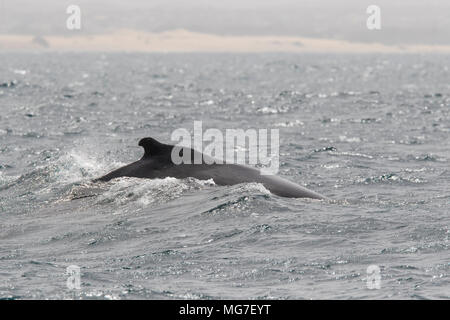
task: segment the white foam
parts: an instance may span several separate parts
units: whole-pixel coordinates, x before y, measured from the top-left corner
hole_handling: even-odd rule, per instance
[[[0,186],[2,186],[15,181],[21,176],[10,175],[6,175],[2,172],[0,172]]]
[[[167,177],[163,179],[147,179],[124,177],[114,179],[109,182],[108,190],[99,196],[97,203],[115,203],[121,205],[125,205],[132,202],[145,206],[157,202],[165,202],[180,197],[184,192],[188,190],[201,188],[205,186],[214,185],[212,179],[208,180],[186,179],[179,179],[171,177]]]
[[[73,150],[60,157],[56,163],[59,170],[57,171],[58,181],[65,183],[73,183],[88,178],[94,178],[103,174],[109,170],[125,165],[119,162],[106,163],[93,155],[77,150]]]

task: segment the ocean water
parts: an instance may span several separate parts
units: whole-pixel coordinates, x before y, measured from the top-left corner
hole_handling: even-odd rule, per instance
[[[86,54],[51,53],[25,54],[1,53],[0,76],[0,298],[7,299],[428,299],[450,299],[449,209],[450,199],[450,56],[431,55],[131,54],[94,53]],[[333,199],[329,201],[281,198],[254,183],[220,187],[210,181],[167,179],[153,180],[126,178],[95,184],[91,180],[143,156],[137,141],[147,135],[168,143],[173,129],[182,128],[192,129],[195,120],[203,121],[204,128],[276,128],[280,130],[280,166],[279,175]],[[80,267],[80,289],[68,288],[66,267],[73,265]],[[370,289],[368,266],[379,268],[379,289]]]

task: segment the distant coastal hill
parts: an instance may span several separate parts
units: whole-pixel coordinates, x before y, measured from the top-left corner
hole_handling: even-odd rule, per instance
[[[334,39],[312,38],[288,36],[227,36],[194,32],[181,29],[156,33],[139,31],[130,29],[122,29],[110,33],[85,35],[82,31],[68,32],[68,36],[58,35],[39,36],[31,35],[12,35],[0,34],[0,51],[91,51],[167,52],[299,52],[311,52],[362,53],[450,53],[450,45],[415,45],[411,44],[397,45],[389,45],[378,43],[354,42]]]

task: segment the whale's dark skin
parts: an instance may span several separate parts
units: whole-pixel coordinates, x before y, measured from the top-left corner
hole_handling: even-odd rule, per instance
[[[172,177],[181,179],[191,177],[201,180],[213,179],[216,185],[233,185],[241,183],[255,182],[260,183],[273,194],[284,197],[299,198],[326,199],[326,197],[302,187],[292,182],[273,175],[261,175],[258,169],[247,166],[235,164],[206,164],[204,161],[200,164],[181,164],[177,165],[172,162],[171,154],[174,146],[161,143],[152,138],[144,138],[139,141],[139,146],[143,147],[145,151],[144,156],[139,160],[130,164],[113,171],[93,181],[108,181],[114,178],[126,176],[128,177],[151,178],[149,179]],[[183,149],[191,151],[192,159],[197,151],[189,149]],[[207,156],[202,155],[204,160]]]

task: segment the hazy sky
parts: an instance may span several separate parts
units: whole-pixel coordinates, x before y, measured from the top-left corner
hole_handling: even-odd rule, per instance
[[[65,35],[74,35],[65,28],[67,16],[66,9],[71,3],[80,6],[82,15],[82,30],[78,31],[78,35],[85,34],[105,33],[124,28],[155,32],[182,28],[188,30],[209,33],[232,35],[284,35],[329,38],[367,42],[381,42],[387,44],[409,44],[413,43],[434,44],[450,44],[450,0],[269,0],[79,0],[0,0],[0,34]],[[381,31],[369,31],[366,27],[366,8],[372,4],[378,5],[381,9]]]

